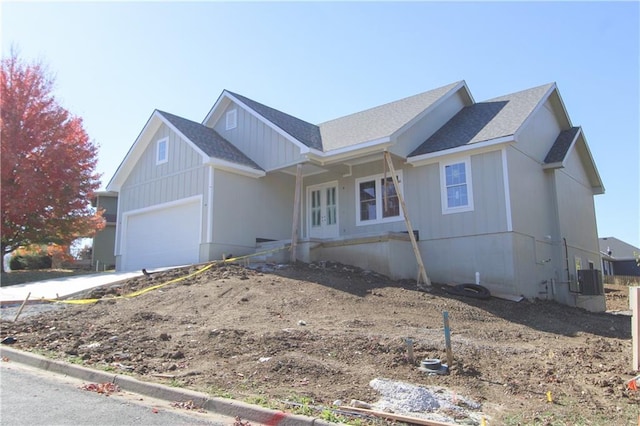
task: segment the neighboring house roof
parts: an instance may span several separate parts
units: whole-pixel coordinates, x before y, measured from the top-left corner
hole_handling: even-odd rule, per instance
[[[546,99],[555,87],[555,83],[551,83],[474,104],[464,108],[408,156],[416,156],[445,150],[467,145],[509,137],[514,137],[518,131],[537,107]]]
[[[466,86],[464,82],[460,81],[432,90],[336,119],[319,124],[323,147],[325,152],[354,145],[392,137],[392,135],[423,113],[451,92]]]
[[[319,127],[315,125],[285,113],[252,100],[246,97],[227,90],[228,93],[239,100],[269,121],[308,147],[319,150],[323,150],[323,145]]]
[[[635,259],[636,255],[640,254],[640,248],[634,246],[618,239],[614,237],[606,237],[602,238],[599,238],[599,244],[600,252],[608,257],[612,260],[628,260]]]
[[[170,122],[178,130],[208,156],[224,160],[253,168],[258,170],[262,170],[257,164],[214,130],[199,123],[162,111],[157,111]]]
[[[547,164],[558,163],[564,161],[569,150],[581,130],[580,127],[573,127],[569,129],[561,131],[549,152],[545,158],[544,162]]]

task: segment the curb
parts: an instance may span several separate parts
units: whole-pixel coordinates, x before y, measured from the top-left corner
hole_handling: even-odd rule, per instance
[[[4,347],[0,348],[0,356],[7,358],[11,361],[27,365],[47,371],[70,376],[84,381],[100,383],[109,382],[116,384],[123,390],[163,400],[185,402],[190,400],[197,406],[212,412],[233,418],[238,416],[244,420],[270,426],[294,426],[299,425],[322,426],[335,426],[336,424],[320,419],[278,411],[238,401],[216,397],[211,397],[207,394],[186,389],[175,388],[155,383],[145,382],[129,376],[100,371],[81,366],[47,358],[39,355],[11,348]]]

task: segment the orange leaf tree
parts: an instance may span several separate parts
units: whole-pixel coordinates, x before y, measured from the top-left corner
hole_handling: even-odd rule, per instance
[[[21,60],[13,51],[10,56],[2,59],[0,82],[1,146],[1,195],[2,225],[1,246],[3,255],[19,247],[31,244],[50,243],[68,245],[76,238],[89,237],[104,226],[102,213],[91,210],[90,199],[101,183],[95,169],[97,162],[97,147],[89,138],[83,127],[82,119],[73,115],[59,104],[52,93],[53,80],[40,63],[29,64]]]

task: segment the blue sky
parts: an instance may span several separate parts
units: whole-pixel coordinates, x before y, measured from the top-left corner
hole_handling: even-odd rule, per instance
[[[555,81],[574,125],[582,126],[607,192],[595,198],[599,235],[616,237],[640,247],[639,52],[640,9],[638,2],[476,2],[472,3],[398,2],[283,2],[279,3],[167,2],[96,2],[92,3],[12,2],[1,2],[2,52],[5,56],[13,43],[26,60],[42,60],[56,76],[56,96],[67,109],[84,119],[86,131],[100,146],[98,169],[104,188],[155,108],[201,122],[224,88],[228,89],[308,121],[318,123],[465,79],[476,102]]]

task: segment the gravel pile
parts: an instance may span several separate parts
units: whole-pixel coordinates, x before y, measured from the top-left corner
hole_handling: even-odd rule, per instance
[[[374,409],[421,418],[444,422],[454,422],[454,415],[458,422],[462,418],[468,418],[468,424],[479,424],[482,415],[480,411],[481,405],[458,395],[444,388],[438,387],[422,387],[403,382],[379,378],[370,381],[370,386],[381,394],[382,398],[373,405]]]

